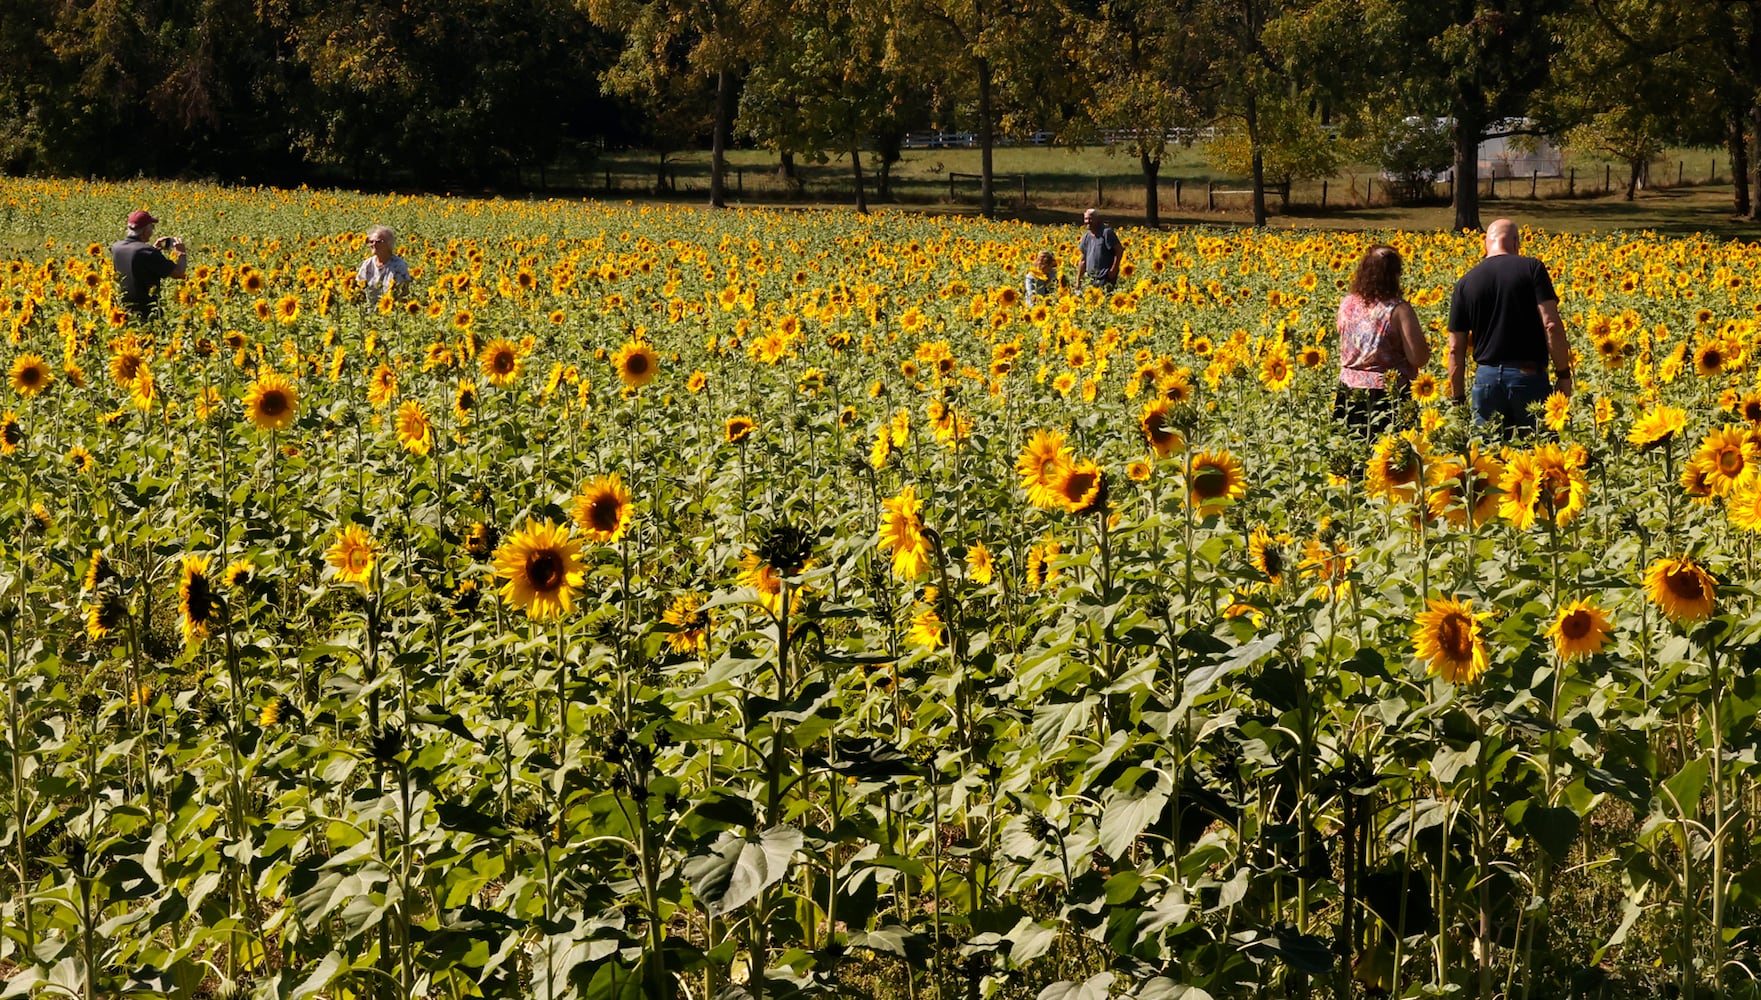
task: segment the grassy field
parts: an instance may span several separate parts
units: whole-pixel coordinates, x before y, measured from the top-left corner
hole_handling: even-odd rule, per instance
[[[1628,203],[1623,196],[1623,166],[1594,155],[1568,155],[1566,170],[1576,172],[1573,193],[1567,197],[1568,178],[1541,178],[1536,182],[1501,180],[1493,193],[1482,181],[1483,215],[1489,219],[1505,213],[1560,232],[1643,230],[1678,235],[1700,232],[1745,239],[1754,227],[1730,218],[1731,192],[1728,162],[1716,149],[1669,150],[1653,167],[1654,184]],[[1005,147],[994,151],[995,188],[1004,215],[1032,222],[1061,223],[1074,220],[1086,206],[1098,204],[1124,225],[1142,221],[1144,188],[1136,160],[1098,147],[1063,149]],[[1294,185],[1288,211],[1275,195],[1268,200],[1275,228],[1434,230],[1451,226],[1453,216],[1444,186],[1435,205],[1394,205],[1375,168],[1359,164],[1326,181],[1325,204],[1320,180]],[[733,203],[751,206],[792,204],[843,208],[854,198],[848,159],[796,165],[802,184],[798,193],[778,176],[776,155],[762,150],[733,150],[729,155]],[[1207,197],[1207,183],[1223,191],[1243,191],[1249,182],[1220,174],[1198,147],[1173,150],[1161,173],[1160,217],[1164,225],[1236,224],[1250,219],[1249,197],[1242,193]],[[913,150],[893,169],[894,206],[958,212],[973,211],[978,201],[978,150]],[[581,182],[591,193],[605,191],[608,179],[613,193],[636,198],[652,196],[658,161],[652,152],[624,151],[607,154]],[[709,153],[695,151],[669,155],[666,168],[680,200],[702,199],[708,190]],[[870,198],[874,197],[875,173],[864,164]],[[1020,198],[1024,178],[1028,197]]]

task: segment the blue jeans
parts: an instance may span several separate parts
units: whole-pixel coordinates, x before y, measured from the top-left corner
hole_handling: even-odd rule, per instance
[[[1553,389],[1542,365],[1481,365],[1477,367],[1472,390],[1472,404],[1476,424],[1500,423],[1503,435],[1517,430],[1532,431],[1536,425],[1536,416],[1529,407],[1544,402]]]

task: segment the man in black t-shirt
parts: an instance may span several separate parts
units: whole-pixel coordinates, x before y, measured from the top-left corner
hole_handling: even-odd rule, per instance
[[[122,304],[138,318],[147,318],[156,307],[158,286],[166,278],[183,278],[187,270],[187,250],[182,240],[168,237],[155,241],[152,236],[158,220],[143,208],[128,215],[126,238],[111,245],[112,259],[122,292]],[[175,260],[165,254],[168,250],[176,255]]]
[[[1447,379],[1451,399],[1460,404],[1467,401],[1464,385],[1465,361],[1470,338],[1476,367],[1472,397],[1475,423],[1502,421],[1504,431],[1535,428],[1535,415],[1530,409],[1554,391],[1569,395],[1572,390],[1571,353],[1558,308],[1558,298],[1546,266],[1539,260],[1519,255],[1520,236],[1514,222],[1499,218],[1485,230],[1485,258],[1458,281],[1453,292],[1448,321]],[[1558,379],[1550,385],[1546,371],[1550,359]]]

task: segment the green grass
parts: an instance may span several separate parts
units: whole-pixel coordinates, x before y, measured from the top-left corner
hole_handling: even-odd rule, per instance
[[[1753,239],[1761,232],[1752,223],[1732,219],[1729,168],[1722,151],[1680,148],[1665,153],[1652,168],[1654,184],[1629,202],[1623,198],[1624,166],[1599,155],[1568,153],[1565,165],[1576,174],[1568,195],[1568,178],[1539,178],[1532,187],[1528,179],[1499,181],[1493,194],[1482,180],[1482,219],[1508,215],[1526,223],[1566,232],[1649,231],[1673,235],[1704,233],[1722,238]],[[1085,207],[1098,204],[1120,225],[1143,223],[1144,187],[1136,159],[1101,148],[1004,147],[994,152],[997,197],[1003,214],[1031,222],[1061,224],[1074,221]],[[1394,206],[1376,168],[1356,165],[1325,181],[1294,184],[1288,210],[1275,194],[1267,201],[1275,228],[1436,230],[1451,227],[1454,218],[1443,186],[1434,205]],[[729,152],[733,204],[846,207],[854,198],[847,157],[823,163],[797,162],[802,188],[797,192],[778,176],[776,154],[761,150]],[[1251,217],[1246,194],[1207,195],[1207,183],[1227,192],[1244,190],[1248,181],[1222,174],[1208,162],[1202,147],[1172,149],[1161,170],[1160,217],[1168,225],[1246,223]],[[978,186],[979,150],[909,150],[893,171],[894,206],[963,213],[976,209]],[[658,161],[652,152],[622,151],[604,156],[581,182],[591,195],[603,192],[609,175],[614,195],[652,197]],[[689,201],[707,197],[710,155],[704,150],[669,155],[666,168],[676,190],[666,197]],[[865,178],[874,207],[876,172],[865,162]],[[1028,197],[1020,199],[1024,177]],[[950,188],[950,174],[961,175]]]

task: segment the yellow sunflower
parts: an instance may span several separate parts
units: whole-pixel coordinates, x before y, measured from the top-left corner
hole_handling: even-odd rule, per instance
[[[683,593],[674,598],[662,615],[663,622],[672,628],[667,637],[668,645],[677,653],[701,652],[705,649],[713,623],[711,614],[701,606],[705,603],[704,595],[697,593]]]
[[[575,521],[582,527],[585,540],[601,544],[613,543],[621,538],[629,526],[633,513],[630,494],[617,473],[597,477],[585,485],[576,499],[574,513]]]
[[[1408,432],[1398,435],[1385,436],[1379,440],[1368,463],[1365,479],[1365,489],[1371,496],[1378,496],[1393,502],[1415,502],[1428,461],[1428,449],[1420,437]]]
[[[729,443],[738,443],[743,441],[752,434],[756,427],[755,421],[750,417],[741,415],[730,418],[726,421],[724,432],[725,440]]]
[[[575,589],[581,585],[584,578],[579,541],[574,539],[566,525],[560,526],[548,519],[541,524],[527,523],[526,527],[510,536],[497,551],[493,563],[497,577],[505,581],[500,591],[502,598],[517,608],[525,610],[530,620],[545,620],[573,610]]]
[[[1256,526],[1249,535],[1249,561],[1275,586],[1282,585],[1285,573],[1289,566],[1288,546],[1293,542],[1290,536],[1282,534],[1274,536],[1264,526]]]
[[[454,413],[460,427],[466,426],[471,423],[479,401],[477,388],[474,382],[466,380],[461,380],[457,387],[454,399]]]
[[[1187,470],[1186,481],[1188,502],[1199,510],[1201,516],[1210,516],[1221,512],[1224,507],[1245,495],[1246,480],[1243,468],[1230,452],[1224,451],[1214,454],[1207,450],[1193,456]]]
[[[1470,500],[1472,521],[1476,527],[1498,515],[1500,492],[1498,484],[1504,473],[1504,465],[1492,456],[1480,454],[1475,447],[1464,462],[1460,457],[1436,462],[1429,468],[1430,490],[1427,502],[1431,515],[1443,518],[1453,525],[1462,526],[1468,522]]]
[[[208,575],[209,556],[185,556],[182,563],[182,575],[179,591],[179,601],[182,633],[186,646],[198,642],[209,633],[209,626],[217,618],[218,606]]]
[[[485,346],[479,354],[479,361],[484,375],[491,384],[497,387],[505,387],[513,383],[521,373],[523,362],[517,346],[505,339],[497,338]]]
[[[374,371],[369,379],[368,396],[370,404],[376,407],[383,406],[396,397],[398,387],[396,373],[388,364],[381,363]]]
[[[396,436],[400,445],[411,454],[425,456],[431,452],[434,442],[434,432],[432,424],[419,402],[415,400],[407,400],[398,407],[395,419]]]
[[[921,503],[915,492],[915,486],[907,484],[897,496],[883,501],[884,511],[881,515],[878,548],[892,552],[892,572],[903,579],[917,579],[929,568],[930,547],[923,531],[921,516]]]
[[[1165,398],[1156,398],[1147,402],[1140,413],[1139,420],[1140,429],[1147,443],[1158,458],[1165,458],[1174,452],[1184,450],[1185,438],[1171,426],[1171,419],[1177,404]]]
[[[12,365],[10,376],[12,386],[21,395],[27,398],[38,396],[54,380],[49,368],[40,356],[32,353],[26,353],[17,357]]]
[[[1428,674],[1441,677],[1452,684],[1472,683],[1488,669],[1488,657],[1480,629],[1480,617],[1473,613],[1471,603],[1449,599],[1429,600],[1427,610],[1417,615],[1413,638],[1417,655],[1428,663]]]
[[[1605,611],[1587,599],[1581,599],[1564,606],[1546,631],[1553,643],[1555,650],[1562,659],[1568,660],[1591,656],[1601,651],[1607,641],[1611,628],[1609,619]]]
[[[379,546],[363,526],[357,523],[350,523],[339,532],[335,541],[326,553],[326,560],[334,570],[336,580],[343,583],[366,584],[370,582]]]
[[[82,445],[73,445],[67,453],[66,459],[72,469],[77,472],[82,473],[90,472],[96,465],[96,460],[90,451]]]
[[[612,358],[612,364],[622,382],[630,388],[639,388],[649,383],[656,373],[659,359],[657,353],[645,342],[633,339],[621,346]]]
[[[1636,421],[1627,438],[1629,443],[1640,450],[1649,450],[1667,442],[1684,429],[1686,422],[1686,413],[1683,409],[1667,406],[1657,406],[1647,412]]]
[[[1422,404],[1429,404],[1434,402],[1440,397],[1440,386],[1434,375],[1427,371],[1418,373],[1410,384],[1410,393],[1415,401]]]
[[[975,583],[981,586],[990,585],[994,574],[993,558],[987,547],[981,542],[976,542],[969,550],[967,556],[968,577]]]
[[[1705,480],[1713,495],[1724,496],[1747,474],[1753,475],[1752,468],[1757,456],[1756,444],[1750,437],[1746,428],[1729,424],[1711,432],[1703,439],[1692,460],[1704,473]]]
[[[1548,429],[1557,433],[1565,429],[1570,419],[1570,397],[1558,392],[1554,392],[1547,397],[1544,404],[1543,421]]]
[[[13,455],[25,441],[25,435],[19,423],[17,414],[10,410],[0,415],[0,455]]]
[[[1741,530],[1749,532],[1761,532],[1761,476],[1752,476],[1745,479],[1732,489],[1726,498],[1726,511],[1732,525]]]
[[[1065,445],[1065,435],[1060,432],[1041,429],[1034,432],[1017,461],[1016,470],[1021,479],[1021,486],[1032,505],[1045,509],[1058,509],[1066,506],[1058,487],[1064,475],[1064,469],[1073,462],[1073,454]]]
[[[1691,622],[1707,618],[1713,613],[1718,581],[1690,558],[1678,559],[1659,559],[1646,570],[1644,581],[1648,597],[1669,617],[1678,622]]]
[[[943,622],[933,605],[936,595],[935,588],[926,588],[925,602],[918,605],[914,612],[907,638],[913,644],[935,649],[943,644]]]
[[[1054,487],[1065,509],[1074,515],[1106,510],[1108,496],[1106,475],[1092,460],[1082,459],[1064,466],[1061,474]]]
[[[264,369],[252,383],[245,396],[246,414],[258,428],[279,431],[291,425],[297,412],[299,398],[297,390],[289,379],[270,369]]]
[[[1126,475],[1132,482],[1146,482],[1153,476],[1153,467],[1149,462],[1141,460],[1134,460],[1126,464]]]

